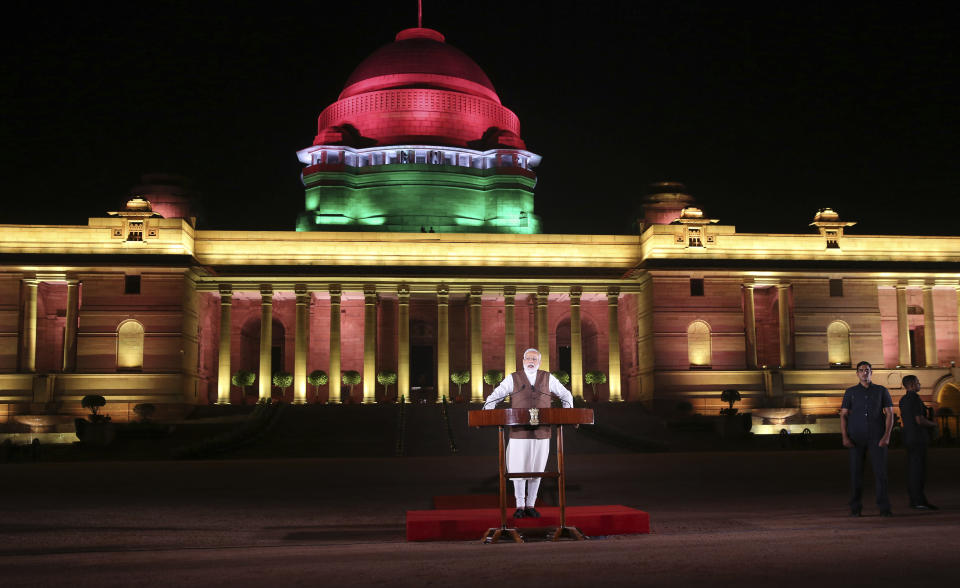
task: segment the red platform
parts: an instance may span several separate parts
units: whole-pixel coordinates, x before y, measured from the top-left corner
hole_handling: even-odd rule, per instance
[[[479,540],[487,529],[500,526],[500,514],[497,508],[457,509],[407,511],[407,541],[456,540]],[[650,532],[649,513],[620,505],[568,507],[566,511],[567,524],[576,527],[586,536],[599,536],[619,534],[638,534]],[[536,509],[543,515],[538,519],[508,519],[508,526],[519,528],[559,526],[559,507],[543,507]]]

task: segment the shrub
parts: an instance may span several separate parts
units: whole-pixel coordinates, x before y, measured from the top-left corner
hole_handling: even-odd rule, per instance
[[[458,388],[458,397],[462,396],[462,385],[469,383],[470,379],[470,372],[467,370],[459,370],[451,372],[450,378],[453,383],[457,384]]]
[[[293,376],[288,372],[280,370],[274,373],[272,377],[272,384],[281,389],[282,394],[285,394],[286,389],[292,385],[293,381]]]
[[[93,422],[107,421],[111,420],[109,416],[101,415],[98,412],[101,407],[105,406],[106,400],[102,395],[87,395],[82,398],[81,403],[82,407],[90,410],[91,414],[89,420]]]
[[[398,379],[397,373],[393,371],[383,370],[377,373],[377,382],[384,386],[385,391],[384,396],[385,401],[389,396],[389,386],[397,383]]]
[[[328,377],[325,371],[321,370],[315,370],[307,376],[307,382],[315,387],[315,393],[318,399],[319,397],[319,387],[328,384]]]
[[[504,378],[504,372],[501,370],[494,370],[487,370],[484,374],[483,378],[484,382],[492,387],[497,386]]]
[[[592,386],[594,401],[598,398],[596,386],[607,382],[607,376],[603,371],[595,370],[586,372],[584,376],[584,382]]]
[[[342,371],[341,379],[343,384],[348,386],[349,391],[348,394],[352,400],[353,387],[362,381],[362,376],[358,371],[352,370]]]
[[[246,396],[246,387],[252,385],[256,379],[256,375],[253,371],[242,369],[234,373],[231,379],[231,383],[239,388],[240,388],[242,396]]]
[[[550,373],[562,384],[566,386],[570,383],[571,379],[570,374],[564,370],[556,370]]]

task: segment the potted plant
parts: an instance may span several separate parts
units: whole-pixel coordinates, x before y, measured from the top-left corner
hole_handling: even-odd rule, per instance
[[[315,370],[307,376],[307,382],[315,387],[315,393],[316,401],[319,402],[319,387],[328,384],[328,377],[325,371],[321,370]]]
[[[293,384],[293,376],[288,372],[280,370],[274,373],[272,377],[272,385],[281,389],[281,395],[280,399],[283,400],[287,389]]]
[[[344,385],[348,386],[348,402],[352,402],[352,397],[353,387],[362,381],[362,376],[358,371],[352,370],[342,371],[341,381]]]
[[[584,382],[592,386],[593,394],[593,400],[595,403],[599,399],[596,387],[607,382],[607,376],[603,371],[597,370],[589,371],[584,374]]]
[[[81,406],[92,411],[86,419],[81,418],[75,419],[76,434],[82,443],[86,445],[101,446],[109,445],[116,436],[116,431],[109,415],[100,414],[99,409],[105,406],[106,400],[102,395],[87,395],[82,398]]]
[[[452,372],[450,376],[451,381],[458,386],[457,396],[454,401],[460,402],[463,401],[462,390],[462,385],[469,383],[470,379],[470,372],[467,370],[458,370]]]
[[[377,382],[383,386],[384,386],[384,395],[383,399],[386,403],[390,399],[389,390],[390,386],[397,383],[398,379],[396,371],[382,370],[377,375]]]

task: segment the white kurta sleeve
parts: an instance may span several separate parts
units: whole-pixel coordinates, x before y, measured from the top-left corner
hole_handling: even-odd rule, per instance
[[[573,401],[572,394],[551,374],[549,378],[549,386],[550,392],[560,398],[563,408],[573,408]]]
[[[513,379],[512,375],[509,375],[501,382],[487,398],[482,409],[492,409],[502,400],[513,393]]]

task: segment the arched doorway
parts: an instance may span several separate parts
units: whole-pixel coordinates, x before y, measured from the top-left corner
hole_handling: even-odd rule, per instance
[[[260,317],[250,317],[241,328],[241,365],[234,369],[235,373],[238,369],[251,370],[257,377],[253,385],[247,387],[247,394],[255,397],[258,393],[259,387],[260,349],[261,322]],[[285,369],[285,328],[280,320],[274,318],[272,322],[271,363],[272,372]]]

